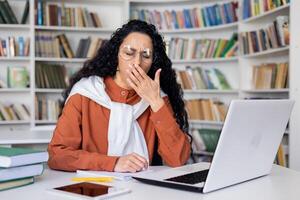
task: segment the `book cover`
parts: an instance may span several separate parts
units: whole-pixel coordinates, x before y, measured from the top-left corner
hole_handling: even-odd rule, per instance
[[[29,164],[45,162],[48,160],[48,153],[44,151],[32,149],[30,148],[24,148],[10,147],[12,148],[4,147],[0,147],[0,167],[11,167],[24,165]]]
[[[28,70],[24,67],[8,67],[7,70],[7,75],[8,87],[13,88],[28,88],[29,86],[29,74]]]

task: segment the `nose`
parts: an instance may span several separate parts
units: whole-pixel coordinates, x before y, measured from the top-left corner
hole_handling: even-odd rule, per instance
[[[139,65],[141,64],[141,60],[142,58],[140,54],[141,53],[137,53],[134,58],[134,64]]]

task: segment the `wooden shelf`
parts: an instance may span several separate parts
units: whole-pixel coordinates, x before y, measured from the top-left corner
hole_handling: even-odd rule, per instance
[[[0,125],[19,125],[26,124],[30,124],[30,121],[26,120],[9,120],[5,121],[0,121]]]
[[[144,4],[142,5],[148,4],[146,5],[151,4],[179,4],[196,3],[196,4],[203,3],[211,1],[212,0],[167,0],[169,1],[161,0],[129,0],[129,3],[140,4]],[[225,0],[223,0],[214,0],[214,2],[218,2],[223,3],[221,2]]]
[[[83,63],[88,59],[86,58],[52,58],[48,57],[50,58],[44,57],[35,57],[35,61],[48,62],[64,62],[79,63]]]
[[[266,55],[270,55],[276,53],[281,53],[287,51],[289,51],[289,46],[285,46],[287,47],[283,47],[274,49],[265,50],[267,51],[258,52],[250,54],[243,55],[240,57],[245,58],[250,58],[261,57]]]
[[[26,56],[22,57],[21,56],[18,56],[14,57],[0,57],[0,61],[30,61],[30,57]]]
[[[254,89],[252,90],[241,90],[242,92],[249,93],[288,93],[289,91],[289,89]]]
[[[35,89],[35,92],[38,93],[61,93],[66,89],[61,89],[47,88],[39,88]]]
[[[187,94],[202,94],[200,93],[209,94],[234,94],[238,95],[239,91],[237,90],[222,90],[214,89],[216,90],[211,89],[197,90],[188,90],[184,89],[184,93]]]
[[[27,31],[27,29],[30,29],[30,25],[28,24],[0,24],[0,29],[2,31],[1,29],[23,29]]]
[[[30,92],[30,89],[28,88],[0,88],[0,93],[25,93]]]
[[[53,131],[27,131],[21,130],[23,131],[1,131],[0,138],[0,145],[4,145],[21,144],[46,144],[50,142],[53,134]]]
[[[193,154],[196,155],[208,156],[212,156],[215,154],[213,152],[201,151],[194,151]]]
[[[33,123],[38,124],[56,124],[57,122],[57,120],[35,120],[35,122]]]
[[[246,23],[253,22],[257,20],[261,19],[267,16],[269,16],[276,13],[286,9],[289,9],[290,5],[291,4],[286,4],[288,5],[281,6],[276,8],[272,10],[270,10],[261,14],[257,16],[254,16],[243,20],[240,22]]]
[[[216,31],[224,29],[228,29],[237,28],[238,26],[238,22],[234,22],[234,23],[227,24],[214,26],[199,28],[186,28],[182,29],[166,30],[159,30],[160,33],[167,34],[185,33],[194,33],[203,32],[212,31]]]
[[[196,125],[196,124],[199,125],[210,125],[223,126],[224,122],[218,121],[212,121],[198,120],[189,120],[190,123]]]
[[[173,65],[174,64],[178,64],[193,63],[208,63],[225,62],[234,62],[238,61],[238,57],[231,57],[229,58],[210,58],[194,59],[188,59],[176,60],[172,60]]]
[[[115,31],[115,29],[114,28],[92,27],[78,27],[60,26],[35,26],[35,29],[38,30],[58,31],[63,31],[80,32],[95,32],[102,33],[100,32],[107,33],[111,33]]]

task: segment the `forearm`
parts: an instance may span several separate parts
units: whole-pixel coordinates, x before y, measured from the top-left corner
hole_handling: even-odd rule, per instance
[[[90,152],[83,150],[73,150],[69,148],[67,148],[61,145],[57,146],[53,146],[49,145],[49,159],[48,164],[50,168],[54,169],[67,171],[86,170],[96,170],[109,171],[113,171],[115,165],[118,158],[118,157],[103,155],[96,152]]]
[[[153,112],[151,116],[151,120],[153,121],[157,134],[159,141],[159,147],[158,151],[166,163],[171,166],[179,166],[185,164],[188,159],[190,155],[190,144],[187,135],[182,131],[174,118],[172,113],[165,103],[157,112]]]

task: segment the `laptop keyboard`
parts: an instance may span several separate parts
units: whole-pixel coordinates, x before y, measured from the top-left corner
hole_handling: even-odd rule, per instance
[[[203,170],[201,171],[195,172],[179,176],[166,179],[164,180],[169,181],[170,181],[182,183],[191,184],[195,184],[203,182],[205,182],[209,170]]]

